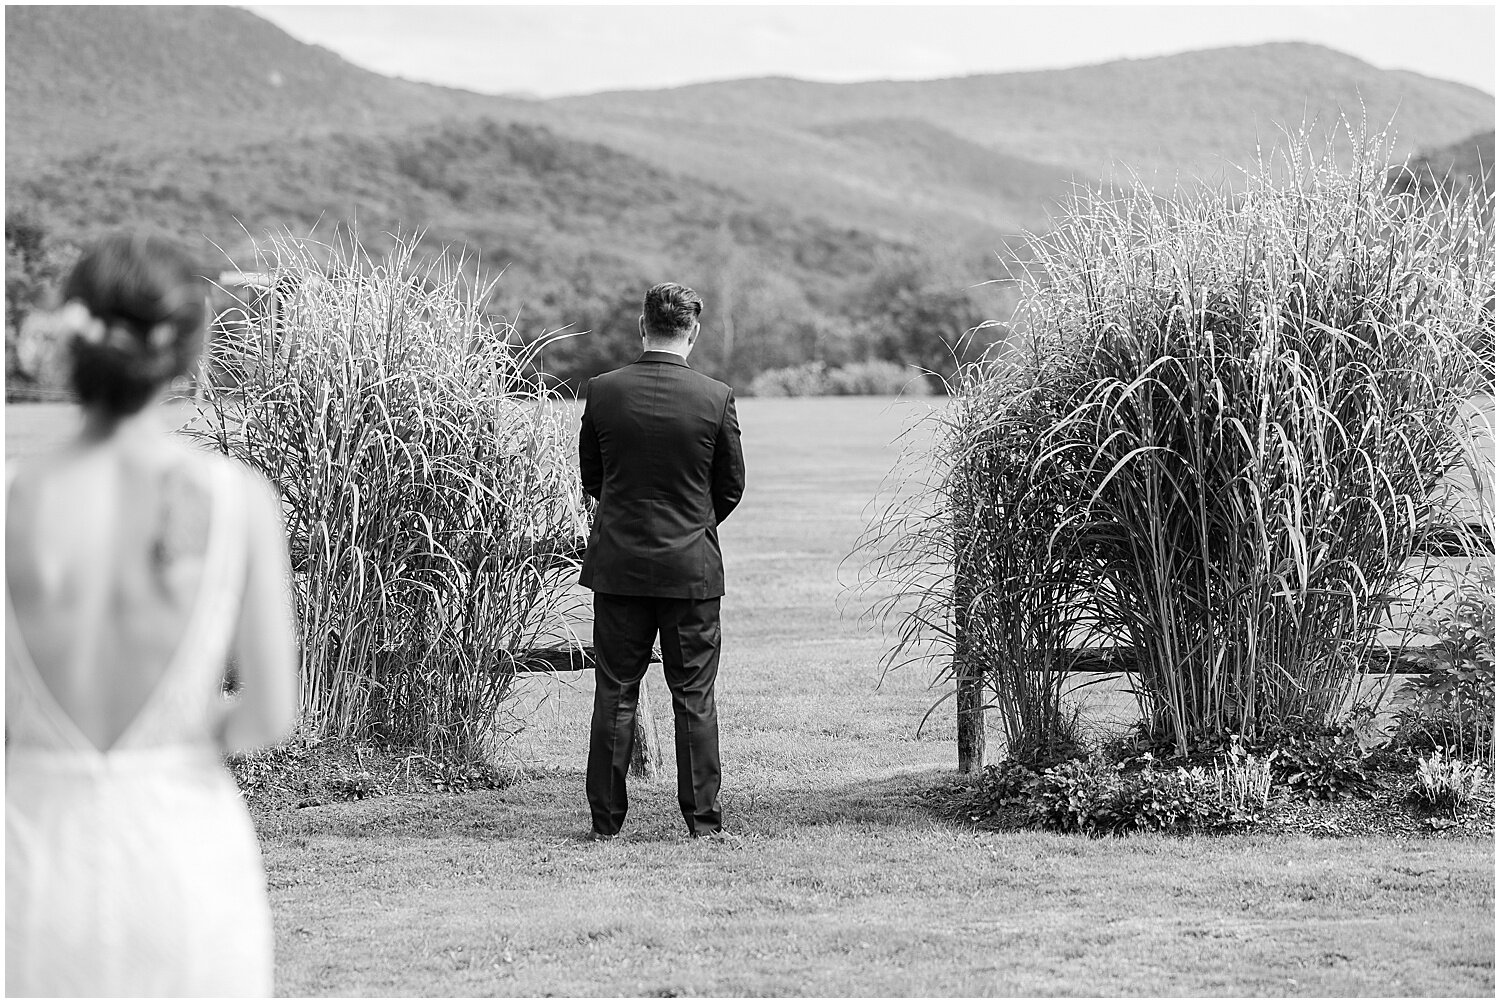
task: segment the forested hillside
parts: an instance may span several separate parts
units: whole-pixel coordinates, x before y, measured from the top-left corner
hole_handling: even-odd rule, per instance
[[[1021,230],[1045,230],[1051,203],[1074,183],[1091,183],[1127,164],[1151,184],[1211,177],[1275,141],[1279,127],[1353,111],[1396,130],[1396,154],[1446,147],[1493,126],[1494,99],[1469,87],[1376,68],[1333,51],[1305,45],[1265,45],[1061,70],[910,83],[828,84],[762,79],[544,101],[491,97],[381,77],[292,38],[250,12],[228,7],[11,7],[5,13],[9,330],[80,243],[117,226],[151,226],[189,240],[211,271],[248,264],[257,237],[272,229],[326,235],[352,228],[377,251],[394,232],[423,232],[429,251],[469,254],[503,275],[491,309],[514,319],[526,337],[561,328],[592,332],[550,351],[546,363],[568,378],[588,375],[630,353],[641,289],[666,277],[693,284],[707,299],[702,365],[740,383],[762,370],[815,358],[831,364],[883,356],[940,370],[953,365],[948,346],[979,321],[1007,316],[1013,296],[1003,281]]]

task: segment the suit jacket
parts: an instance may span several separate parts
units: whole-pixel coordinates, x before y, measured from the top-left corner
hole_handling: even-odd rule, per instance
[[[724,571],[717,527],[734,509],[743,495],[745,473],[732,388],[691,369],[683,358],[668,352],[645,351],[635,363],[589,380],[580,431],[579,456],[583,487],[598,503],[579,582],[595,591],[620,595],[702,599],[724,595]]]

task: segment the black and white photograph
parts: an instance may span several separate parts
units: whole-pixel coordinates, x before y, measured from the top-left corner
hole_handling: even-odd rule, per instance
[[[4,985],[6,997],[1495,998],[1495,4],[563,5],[5,6]]]

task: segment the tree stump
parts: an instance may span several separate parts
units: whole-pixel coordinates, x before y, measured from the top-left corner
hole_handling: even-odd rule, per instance
[[[629,771],[630,775],[647,779],[656,777],[662,768],[662,757],[661,744],[650,697],[653,687],[649,686],[647,678],[643,678],[640,687]]]

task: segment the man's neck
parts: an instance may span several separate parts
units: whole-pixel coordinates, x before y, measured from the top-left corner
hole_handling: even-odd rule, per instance
[[[691,349],[685,342],[669,342],[667,343],[645,343],[642,350],[652,352],[662,352],[675,355],[686,360]]]

